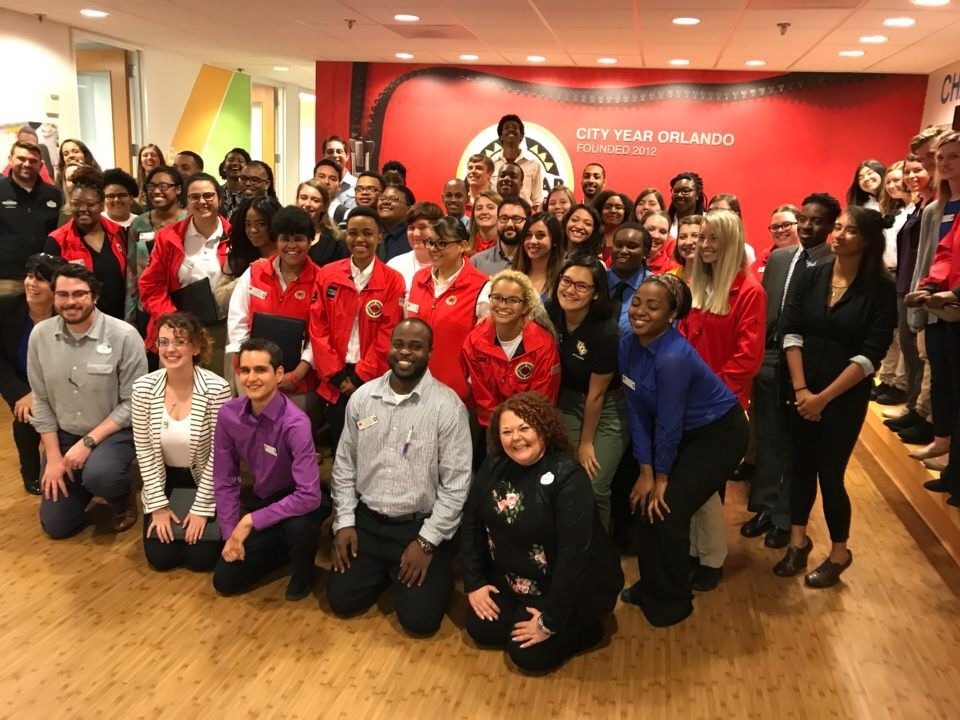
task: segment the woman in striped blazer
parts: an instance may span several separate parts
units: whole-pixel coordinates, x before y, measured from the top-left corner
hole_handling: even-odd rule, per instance
[[[206,525],[215,522],[215,506],[213,490],[213,438],[219,410],[231,397],[229,386],[223,378],[199,366],[210,357],[212,339],[198,319],[189,313],[172,313],[161,317],[158,323],[158,347],[161,369],[136,379],[132,393],[132,423],[137,456],[143,482],[142,497],[144,516],[144,549],[148,563],[157,570],[169,570],[182,565],[194,571],[212,571],[220,551],[219,533]],[[174,504],[181,506],[179,517],[173,508]]]

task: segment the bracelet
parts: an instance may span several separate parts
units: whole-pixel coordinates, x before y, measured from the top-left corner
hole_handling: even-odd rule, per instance
[[[422,552],[427,555],[431,555],[435,551],[435,546],[431,543],[425,539],[418,535],[416,540]]]
[[[799,388],[794,388],[794,392],[797,393],[801,391],[809,389],[806,387],[808,386],[803,386]]]
[[[554,631],[551,630],[545,626],[542,612],[537,619],[537,626],[538,630],[548,637],[553,635]]]

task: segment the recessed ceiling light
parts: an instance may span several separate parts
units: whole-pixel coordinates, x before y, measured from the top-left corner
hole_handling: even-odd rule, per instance
[[[91,18],[101,19],[107,17],[108,13],[100,10],[92,9],[80,9],[80,14],[86,17]]]
[[[758,59],[753,59],[745,62],[745,66],[755,67],[766,66],[766,61]]]
[[[413,54],[405,52],[399,52],[394,55],[398,59],[405,60],[409,60],[414,58]]]
[[[540,63],[545,62],[546,58],[544,56],[536,55],[530,55],[526,58],[528,62],[536,63]]]
[[[691,26],[699,24],[701,22],[700,18],[694,17],[675,17],[672,21],[673,24],[683,26]]]
[[[597,60],[598,63],[608,65],[612,65],[617,64],[618,61],[617,58],[609,57],[602,57]]]
[[[844,57],[861,57],[865,55],[865,52],[862,50],[844,50],[839,52],[839,56]]]
[[[465,61],[474,61],[479,59],[479,56],[475,54],[461,54],[458,59]]]
[[[421,19],[419,16],[411,14],[397,14],[393,16],[395,21],[402,22],[417,22]]]
[[[690,64],[690,60],[686,59],[669,59],[669,64],[676,66],[685,66]]]
[[[919,6],[932,7],[938,7],[943,6],[949,4],[950,0],[911,0],[912,4]]]
[[[883,25],[887,27],[894,27],[901,28],[912,27],[916,22],[915,18],[905,17],[894,17],[892,18],[888,18],[883,21]]]
[[[860,36],[859,41],[866,44],[881,44],[887,42],[888,40],[887,36],[881,35],[868,35]]]
[[[289,66],[278,65],[273,67],[273,71],[284,72],[289,71]]]

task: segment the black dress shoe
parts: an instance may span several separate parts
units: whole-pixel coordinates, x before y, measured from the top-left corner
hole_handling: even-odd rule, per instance
[[[42,495],[42,490],[40,484],[38,480],[31,480],[23,479],[23,485],[26,492],[33,495]]]
[[[746,481],[750,479],[754,473],[755,469],[755,465],[754,464],[743,461],[732,474],[732,479],[736,481]]]
[[[790,534],[790,530],[781,529],[775,526],[766,533],[764,540],[764,545],[769,548],[774,549],[781,549],[785,547],[789,544]]]
[[[316,568],[309,572],[302,572],[292,575],[285,592],[285,599],[289,601],[299,601],[309,596],[312,591],[315,584],[316,576]]]
[[[924,418],[918,414],[915,410],[911,410],[904,414],[896,418],[892,418],[882,421],[885,426],[895,431],[899,432],[908,428],[925,422]]]
[[[929,480],[923,483],[924,488],[929,491],[939,493],[955,493],[954,488],[941,477]]]
[[[633,590],[639,586],[639,581],[631,586],[623,589],[620,593],[620,600],[626,604],[640,605],[640,602],[638,598],[639,593]]]
[[[934,438],[934,429],[932,423],[924,421],[921,423],[907,428],[899,432],[898,434],[902,442],[909,444],[925,445],[932,442]]]
[[[906,395],[905,391],[898,388],[890,388],[877,396],[876,401],[878,404],[885,405],[896,405],[904,403],[906,400]]]
[[[884,383],[879,383],[872,388],[870,394],[870,399],[875,400],[881,395],[890,390],[894,388]]]
[[[701,564],[694,573],[691,582],[691,588],[699,592],[708,592],[714,590],[719,584],[723,575],[723,568],[714,568]]]
[[[804,570],[807,565],[809,555],[813,547],[812,539],[807,536],[806,545],[802,548],[797,548],[792,545],[788,546],[785,556],[773,567],[773,573],[780,577],[792,577]]]
[[[840,576],[852,563],[852,552],[848,551],[848,558],[845,563],[838,564],[833,562],[828,558],[819,566],[813,571],[805,576],[805,584],[809,587],[817,589],[822,589],[831,587],[839,582]]]
[[[745,537],[750,538],[758,537],[764,534],[773,527],[772,519],[766,512],[761,512],[754,515],[754,517],[742,524],[740,528],[740,534]]]
[[[951,506],[960,508],[960,493],[955,492],[947,499],[946,503]]]

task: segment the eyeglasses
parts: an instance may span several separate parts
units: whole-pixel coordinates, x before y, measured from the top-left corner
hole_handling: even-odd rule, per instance
[[[447,241],[443,240],[434,240],[430,238],[423,241],[424,246],[428,248],[435,248],[442,251],[448,247],[459,243],[459,240],[451,240]]]
[[[130,193],[125,192],[121,193],[117,193],[105,194],[105,200],[112,201],[125,200],[131,197]]]
[[[381,195],[379,198],[379,204],[389,205],[402,204],[404,201],[400,198],[395,196]]]
[[[160,183],[149,183],[145,186],[145,190],[149,193],[152,193],[158,190],[163,193],[166,193],[170,189],[178,187],[177,185],[169,183],[162,182]]]
[[[202,193],[191,193],[187,195],[188,202],[197,203],[202,200],[206,202],[212,202],[217,196],[217,192],[206,192]]]
[[[559,280],[559,288],[569,289],[572,286],[578,294],[583,294],[593,289],[596,286],[584,282],[574,281],[566,275],[562,275]]]
[[[53,296],[57,299],[63,301],[70,299],[75,300],[81,300],[92,294],[90,290],[76,290],[71,292],[63,291],[55,291]]]
[[[177,347],[182,347],[189,343],[187,339],[180,337],[175,337],[172,341],[168,338],[158,338],[157,343],[158,347],[162,348],[170,346],[171,344]]]
[[[521,225],[528,219],[524,216],[514,215],[516,216],[499,215],[497,219],[499,223],[506,224]]]
[[[671,190],[672,195],[677,196],[693,196],[697,191],[693,188],[676,188]]]
[[[517,306],[525,303],[524,298],[515,296],[505,296],[498,294],[492,294],[488,296],[491,303],[504,304],[513,306]]]
[[[243,184],[260,184],[268,182],[267,178],[263,178],[252,176],[247,176],[241,175],[238,180]]]
[[[782,232],[786,232],[790,230],[790,228],[798,224],[797,222],[785,222],[780,224],[772,224],[767,227],[769,231],[774,234]]]
[[[380,193],[380,188],[376,186],[364,185],[356,185],[355,188],[355,193],[365,193],[363,194],[372,193]]]

